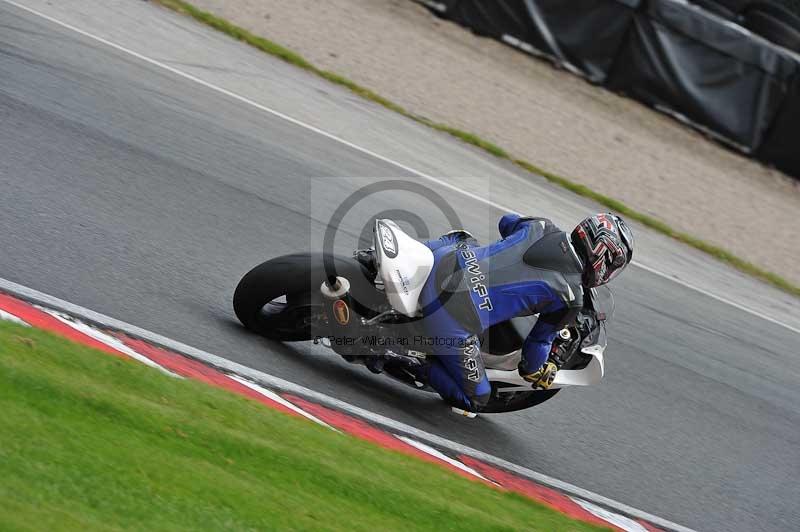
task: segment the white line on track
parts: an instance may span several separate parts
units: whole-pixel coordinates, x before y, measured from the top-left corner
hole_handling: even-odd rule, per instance
[[[644,526],[637,522],[624,516],[611,512],[606,509],[584,500],[572,496],[571,499],[587,511],[596,516],[628,532],[648,532]]]
[[[496,484],[488,479],[472,468],[455,459],[452,458],[432,447],[407,436],[396,435],[394,436],[411,446],[449,464],[467,473],[489,482]]]
[[[713,299],[731,306],[737,309],[755,316],[774,324],[785,328],[797,334],[800,334],[800,328],[795,327],[764,314],[749,308],[734,301],[718,295],[699,287],[685,281],[676,279],[656,269],[638,262],[633,262],[632,264],[644,270],[672,281],[676,283]]]
[[[0,320],[9,321],[23,326],[30,327],[30,324],[29,324],[17,316],[0,309]]]
[[[337,432],[341,432],[340,431],[285,399],[276,393],[255,383],[236,375],[228,375],[234,380],[273,401],[280,404],[306,418],[314,422]]]
[[[49,306],[100,326],[114,329],[200,361],[229,373],[237,375],[268,387],[296,394],[361,418],[398,433],[402,433],[433,445],[466,455],[515,473],[565,493],[636,518],[648,521],[661,528],[678,532],[693,532],[691,529],[637,509],[625,504],[494,456],[359,407],[272,375],[259,371],[144,329],[4,279],[0,278],[0,290],[38,304]]]
[[[170,371],[148,358],[140,354],[117,339],[63,313],[52,309],[41,306],[36,306],[39,310],[46,313],[79,332],[87,336],[105,344],[115,350],[146,365],[159,370],[169,376],[182,379],[183,377]]]
[[[238,101],[332,140],[364,154],[387,163],[479,202],[505,212],[516,212],[516,209],[488,200],[479,195],[465,191],[452,184],[414,169],[402,163],[346,140],[333,134],[228,90],[127,48],[52,17],[41,12],[11,0],[0,0],[8,4],[119,51],[123,52],[149,64],[160,68]],[[800,329],[797,328],[726,298],[712,293],[656,269],[634,261],[632,264],[647,271],[755,316],[784,327],[800,335]]]

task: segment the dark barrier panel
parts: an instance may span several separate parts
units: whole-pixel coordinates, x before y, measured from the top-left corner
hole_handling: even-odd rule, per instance
[[[426,6],[437,15],[445,16],[449,19],[453,8],[455,7],[459,0],[415,0]]]
[[[795,64],[789,55],[734,26],[693,7],[671,0],[650,0],[646,9],[636,14],[632,30],[607,82],[607,88],[624,92],[644,102],[683,116],[692,122],[701,125],[750,152],[760,145],[762,137],[787,93],[789,79],[795,71]]]
[[[492,37],[534,54],[543,54],[576,73],[584,75],[592,82],[603,83],[632,20],[634,11],[642,0],[460,0],[448,10],[448,17],[480,34]]]
[[[688,0],[693,4],[697,5],[721,17],[731,20],[735,20],[741,10],[750,0]]]
[[[473,30],[529,52],[547,56],[569,69],[611,89],[622,92],[679,118],[796,177],[800,177],[800,56],[777,46],[706,10],[679,0],[440,0],[418,0],[430,4],[436,4],[441,15]],[[695,0],[701,4],[718,4],[734,13],[747,0]]]
[[[800,71],[793,81],[789,96],[785,101],[784,106],[778,111],[776,120],[768,132],[761,147],[756,154],[759,159],[773,164],[778,168],[789,174],[800,177]]]

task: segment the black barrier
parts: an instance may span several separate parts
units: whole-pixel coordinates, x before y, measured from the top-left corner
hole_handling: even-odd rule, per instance
[[[738,14],[747,2],[749,0],[691,0],[692,3],[707,10],[708,11],[726,19],[733,20],[738,19]]]
[[[792,86],[782,108],[777,112],[777,118],[772,125],[756,155],[760,160],[767,161],[790,175],[800,178],[800,71],[793,81]]]
[[[563,66],[595,83],[601,83],[605,80],[627,31],[634,13],[641,0],[571,0],[461,0],[450,7],[447,16],[481,35],[489,36],[530,53],[547,56]]]
[[[452,11],[455,7],[458,4],[459,0],[415,0],[426,6],[437,15],[447,16],[448,14],[452,14]]]
[[[698,6],[674,0],[447,0],[439,3],[439,14],[471,29],[478,34],[492,37],[530,53],[544,56],[593,82],[623,93],[671,114],[756,157],[800,178],[800,56],[773,44],[726,19]],[[718,1],[733,12],[742,1]],[[713,0],[698,0],[708,4]]]
[[[669,0],[649,0],[646,7],[635,15],[634,22],[612,72],[606,83],[607,88],[627,94],[643,102],[686,119],[735,144],[744,151],[750,153],[760,146],[763,136],[788,92],[789,82],[797,67],[790,54],[751,35],[743,29],[714,16],[696,7]]]

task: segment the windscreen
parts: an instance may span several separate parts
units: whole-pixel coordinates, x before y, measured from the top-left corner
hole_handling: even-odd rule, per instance
[[[590,298],[591,305],[600,321],[610,321],[613,315],[615,309],[615,305],[613,295],[611,291],[606,285],[590,289]]]

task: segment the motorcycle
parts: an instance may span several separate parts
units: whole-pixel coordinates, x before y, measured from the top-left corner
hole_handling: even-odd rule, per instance
[[[247,329],[271,339],[285,342],[310,341],[330,348],[351,363],[362,363],[375,372],[380,372],[418,390],[434,392],[430,385],[417,379],[419,366],[430,363],[436,342],[426,334],[423,322],[425,310],[418,301],[421,290],[433,268],[433,254],[426,246],[406,233],[391,219],[376,219],[373,229],[373,248],[355,251],[351,258],[327,253],[306,253],[286,255],[262,263],[243,276],[234,293],[233,306],[237,317]],[[533,407],[550,399],[565,387],[597,384],[604,376],[604,352],[607,344],[606,323],[613,313],[614,303],[610,290],[605,286],[585,291],[584,307],[574,321],[559,331],[549,357],[560,368],[550,389],[537,389],[519,375],[517,369],[524,340],[536,320],[536,316],[517,318],[492,326],[479,337],[481,353],[491,387],[491,396],[482,413],[510,412]]]

